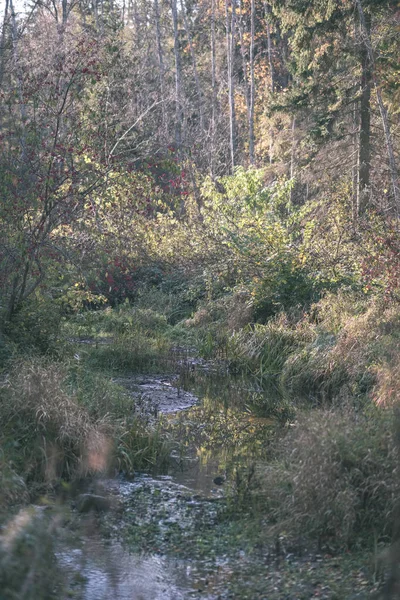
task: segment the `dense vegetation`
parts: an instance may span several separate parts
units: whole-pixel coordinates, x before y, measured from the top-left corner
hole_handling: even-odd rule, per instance
[[[399,396],[400,280],[399,94],[400,20],[399,4],[390,0],[285,0],[193,1],[32,1],[24,9],[14,0],[5,0],[0,40],[0,517],[4,529],[0,551],[0,580],[13,598],[47,598],[56,592],[42,566],[43,552],[52,555],[52,531],[38,513],[23,520],[44,542],[35,550],[31,530],[25,542],[12,533],[14,510],[42,497],[66,496],[76,481],[97,473],[165,470],[180,451],[172,429],[135,411],[125,388],[114,381],[117,375],[177,369],[172,357],[177,348],[227,365],[232,376],[252,378],[257,386],[250,409],[257,417],[272,418],[277,427],[253,487],[245,476],[233,490],[236,520],[252,505],[271,541],[283,536],[333,552],[348,551],[374,555],[373,576],[379,577],[381,550],[386,545],[386,598],[398,598],[399,534]]]

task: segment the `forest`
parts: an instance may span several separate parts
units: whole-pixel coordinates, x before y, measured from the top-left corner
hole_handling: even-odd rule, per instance
[[[246,600],[393,600],[400,599],[400,178],[400,3],[392,0],[0,0],[0,600],[129,600]]]

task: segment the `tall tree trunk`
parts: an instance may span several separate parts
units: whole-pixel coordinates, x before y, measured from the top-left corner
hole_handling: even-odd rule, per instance
[[[242,60],[242,64],[244,85],[244,91],[246,106],[247,115],[247,119],[249,127],[249,153],[250,151],[250,114],[251,110],[250,107],[251,103],[250,96],[251,95],[248,77],[248,68],[246,56],[244,37],[243,19],[242,6],[242,2],[243,1],[239,0],[239,8],[240,14],[238,20],[238,27],[240,47]]]
[[[62,25],[65,26],[67,22],[68,18],[68,5],[67,0],[62,0]]]
[[[19,65],[18,46],[18,29],[13,1],[14,0],[9,0],[9,4],[11,17],[11,24],[12,40],[13,56],[15,64],[17,84],[17,92],[19,101],[19,105],[21,122],[21,155],[22,163],[24,163],[26,156],[26,119],[27,121],[26,106],[23,94],[23,76]]]
[[[231,166],[232,172],[234,171],[236,154],[236,129],[235,106],[235,100],[234,96],[235,92],[234,83],[234,46],[236,22],[235,0],[232,1],[231,19],[229,13],[229,0],[225,0],[226,31],[226,35],[228,78],[229,115],[230,133],[230,150]]]
[[[6,1],[4,12],[3,22],[0,39],[0,89],[3,81],[4,74],[5,56],[6,54],[5,50],[6,38],[6,32],[8,17],[9,4],[9,0]]]
[[[273,61],[273,54],[270,19],[271,21],[271,6],[266,2],[264,2],[264,10],[266,23],[267,41],[267,46],[268,60],[270,79],[270,84],[269,89],[271,94],[274,94],[275,90],[275,73]],[[270,127],[269,134],[269,163],[272,164],[274,159],[274,148],[273,139],[274,135],[272,127]]]
[[[181,76],[181,65],[179,45],[178,28],[177,0],[172,0],[171,4],[172,8],[172,12],[174,35],[174,45],[175,67],[175,88],[176,96],[175,100],[176,104],[175,121],[175,139],[178,155],[181,153],[182,141],[182,125],[183,120],[182,109],[181,86],[182,77]]]
[[[203,132],[204,126],[203,112],[202,101],[202,93],[199,76],[198,75],[196,56],[194,51],[191,34],[190,25],[187,18],[186,9],[185,5],[184,0],[181,0],[181,7],[184,23],[186,34],[188,40],[191,57],[196,88],[198,109],[199,115],[199,122],[201,134]]]
[[[168,127],[166,114],[165,99],[165,72],[164,57],[162,45],[162,41],[160,23],[160,17],[159,4],[158,0],[154,0],[155,31],[156,35],[157,48],[159,67],[159,76],[161,97],[162,103],[161,102],[162,116],[163,129],[167,134]]]
[[[215,0],[211,0],[211,54],[212,98],[211,128],[211,142],[210,149],[211,153],[210,158],[210,168],[211,176],[214,177],[215,171],[215,145],[216,123],[216,109],[217,111],[216,103],[217,99],[216,90],[216,63],[215,40]]]
[[[296,118],[293,116],[291,132],[292,131],[291,155],[290,164],[290,179],[294,178],[296,174],[296,142],[295,138],[296,122]],[[290,194],[290,199],[293,203],[294,186],[292,186]]]
[[[353,225],[356,229],[358,217],[358,192],[359,188],[358,183],[358,175],[359,171],[358,167],[359,151],[359,115],[360,113],[358,100],[355,100],[352,112],[352,121],[353,133],[352,138],[353,142],[352,149],[353,149],[352,156],[352,169],[351,173],[352,181],[352,213]]]
[[[382,121],[384,132],[389,163],[394,201],[394,209],[399,216],[400,210],[400,193],[397,167],[396,163],[388,113],[384,104],[380,88],[377,82],[375,68],[375,59],[370,36],[370,28],[368,25],[368,20],[365,15],[362,7],[361,0],[355,0],[359,16],[363,41],[369,60],[370,65],[371,77],[374,87]]]
[[[272,94],[275,90],[275,75],[273,63],[273,57],[271,33],[270,21],[271,15],[271,9],[267,2],[264,2],[264,9],[266,22],[267,40],[267,44],[268,62],[270,74],[270,88]]]
[[[370,107],[372,75],[370,60],[364,43],[361,52],[361,67],[362,71],[361,78],[361,91],[359,107],[360,122],[359,133],[357,176],[357,216],[360,217],[365,213],[367,207],[370,182],[370,156],[371,152],[370,147],[371,125],[371,105]],[[370,15],[365,21],[365,26],[370,34],[371,22]]]
[[[250,53],[250,103],[249,126],[249,144],[250,164],[254,165],[255,161],[254,142],[254,119],[255,97],[255,76],[254,72],[255,50],[255,0],[251,0],[251,30]]]

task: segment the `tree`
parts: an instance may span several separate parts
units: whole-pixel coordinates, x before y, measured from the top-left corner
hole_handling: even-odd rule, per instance
[[[63,258],[63,250],[55,234],[58,229],[77,220],[82,212],[85,200],[92,192],[104,183],[104,171],[94,158],[86,144],[82,99],[89,84],[99,77],[99,49],[95,40],[81,31],[79,35],[65,27],[61,38],[55,22],[39,12],[31,29],[20,38],[13,37],[13,55],[7,77],[7,90],[2,99],[4,109],[0,163],[0,175],[2,194],[0,209],[0,221],[2,232],[0,251],[0,281],[2,302],[6,320],[10,320],[21,305],[45,281],[47,261]]]

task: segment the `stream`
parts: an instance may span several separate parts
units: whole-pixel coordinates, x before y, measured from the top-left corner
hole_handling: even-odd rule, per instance
[[[192,370],[183,377],[159,375],[147,375],[119,378],[115,381],[128,390],[140,415],[152,419],[162,416],[168,427],[181,441],[185,456],[170,473],[159,475],[140,473],[131,481],[121,478],[101,482],[101,493],[110,497],[116,509],[100,515],[93,513],[78,516],[77,532],[61,543],[57,556],[59,563],[69,580],[69,597],[78,597],[84,600],[99,600],[111,598],[115,600],[183,600],[187,598],[205,598],[209,600],[236,597],[230,595],[228,582],[248,563],[253,564],[240,542],[241,531],[234,531],[227,515],[227,505],[236,502],[239,472],[246,473],[255,460],[263,454],[265,443],[274,425],[274,420],[255,417],[249,407],[250,396],[240,383],[236,384],[223,373],[211,374],[202,369]]]

